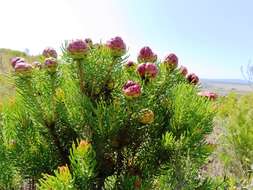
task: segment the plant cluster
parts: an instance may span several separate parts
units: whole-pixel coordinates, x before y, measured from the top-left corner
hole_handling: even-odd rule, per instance
[[[212,189],[212,182],[208,179],[204,179],[199,176],[199,170],[212,150],[204,139],[212,130],[214,113],[210,96],[206,94],[198,94],[199,90],[198,86],[199,78],[194,74],[187,74],[187,68],[182,66],[178,69],[178,57],[174,54],[168,55],[163,61],[159,61],[156,54],[148,47],[143,47],[140,51],[136,62],[128,61],[126,45],[120,37],[115,37],[105,43],[93,44],[90,39],[67,41],[62,48],[62,58],[58,57],[57,52],[51,48],[45,48],[41,61],[30,64],[20,57],[13,58],[11,61],[17,94],[12,103],[4,108],[1,114],[1,145],[7,153],[3,159],[15,170],[22,180],[31,179],[36,182],[38,189],[125,189]],[[9,178],[8,184],[12,184],[13,178]]]

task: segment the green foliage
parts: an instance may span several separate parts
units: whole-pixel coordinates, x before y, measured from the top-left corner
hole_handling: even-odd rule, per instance
[[[9,160],[12,166],[17,169],[22,179],[32,178],[39,182],[38,189],[148,189],[211,189],[212,183],[207,179],[202,179],[199,175],[199,170],[212,150],[205,140],[206,135],[212,131],[212,121],[214,116],[213,105],[209,100],[197,95],[198,87],[188,83],[184,76],[177,70],[168,70],[161,61],[153,63],[160,71],[156,78],[142,78],[134,69],[130,69],[124,66],[127,57],[114,56],[111,50],[102,43],[88,48],[87,52],[73,56],[67,47],[63,47],[63,58],[58,60],[57,68],[50,68],[45,65],[41,68],[34,68],[31,72],[21,73],[17,72],[13,74],[17,93],[15,100],[3,109],[3,126],[0,131],[3,136],[3,143],[15,142],[15,147],[9,151]],[[127,97],[122,90],[124,85],[130,79],[141,86],[141,94],[137,97]],[[79,141],[78,146],[72,143]]]
[[[253,130],[252,126],[253,122],[253,106],[252,108],[253,95],[251,94],[238,97],[232,94],[225,99],[222,103],[222,108],[220,112],[220,117],[225,120],[224,125],[224,131],[220,141],[222,147],[219,151],[219,155],[225,166],[227,175],[232,177],[234,184],[242,184],[252,183],[253,163]]]

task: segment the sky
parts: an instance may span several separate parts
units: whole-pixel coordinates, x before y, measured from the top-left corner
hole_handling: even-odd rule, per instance
[[[179,58],[179,64],[187,67],[189,71],[195,73],[202,78],[243,78],[239,67],[246,66],[253,57],[253,0],[0,0],[0,48],[9,48],[19,50],[29,49],[30,54],[37,54],[42,52],[45,47],[50,46],[55,48],[60,51],[61,44],[66,40],[91,37],[94,42],[105,42],[109,39],[116,36],[121,36],[129,49],[130,58],[135,61],[137,55],[140,48],[144,46],[150,46],[153,50],[162,60],[168,53],[175,53]]]

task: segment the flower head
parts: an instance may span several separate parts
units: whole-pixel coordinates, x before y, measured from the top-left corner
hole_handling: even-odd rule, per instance
[[[204,97],[208,98],[210,100],[215,100],[219,97],[218,96],[216,93],[208,91],[202,91],[204,92],[199,92],[198,95]]]
[[[152,62],[152,63],[156,61],[157,59],[157,55],[153,53],[152,49],[150,47],[146,46],[142,48],[139,53],[138,58],[137,58],[139,63]]]
[[[26,62],[19,62],[15,64],[14,69],[16,73],[22,73],[20,74],[29,73],[32,69],[32,65]]]
[[[126,46],[124,42],[121,37],[120,37],[116,36],[118,37],[112,38],[111,39],[107,41],[106,45],[111,51],[113,56],[119,57],[125,54],[126,52]]]
[[[129,80],[123,87],[123,89],[122,89],[125,96],[130,98],[135,97],[139,97],[141,94],[141,86],[137,83],[133,81]]]
[[[150,124],[154,122],[154,114],[152,110],[148,109],[143,109],[140,111],[139,118],[139,122],[143,124]]]
[[[50,57],[57,58],[57,54],[56,50],[50,47],[48,47],[44,49],[42,54],[43,54],[44,57],[49,58]]]
[[[12,59],[11,57],[11,61],[10,59],[12,67],[14,68],[17,63],[21,62],[25,62],[25,59],[21,57],[13,57]]]
[[[86,54],[87,50],[88,52],[88,47],[86,42],[84,40],[78,39],[76,40],[74,40],[70,41],[70,42],[67,47],[67,50],[71,57],[76,58],[83,58]]]
[[[164,63],[166,67],[167,68],[173,70],[178,66],[178,57],[174,54],[173,53],[169,54],[169,55],[165,57]]]
[[[91,145],[89,141],[85,140],[81,140],[77,148],[79,150],[87,150]]]
[[[150,78],[154,78],[156,77],[158,73],[158,69],[156,65],[157,64],[151,63],[141,63],[143,64],[139,64],[137,68],[137,71],[142,78],[146,78],[144,77]]]
[[[187,78],[188,82],[195,85],[199,82],[199,79],[197,75],[193,73],[192,73],[188,75]]]
[[[48,58],[46,58],[44,63],[46,68],[47,68],[51,70],[55,70],[57,67],[58,63],[56,59],[52,57]]]
[[[132,61],[128,61],[125,65],[125,67],[130,68],[130,67],[134,67],[136,64]]]
[[[186,76],[188,72],[187,68],[185,66],[181,66],[179,70],[180,73],[184,76]]]

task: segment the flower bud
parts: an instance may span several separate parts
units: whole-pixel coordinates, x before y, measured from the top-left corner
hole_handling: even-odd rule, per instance
[[[151,63],[147,63],[146,66],[146,76],[148,76],[150,78],[155,78],[156,77],[158,73],[158,69],[156,65],[157,64]]]
[[[51,69],[49,70],[54,70],[55,71],[57,67],[58,63],[56,59],[52,57],[48,58],[46,58],[44,63],[46,68]]]
[[[157,55],[153,53],[153,52],[150,47],[146,46],[147,47],[143,47],[140,51],[138,57],[138,59],[137,57],[139,63],[152,62],[152,63],[156,61],[157,59]]]
[[[145,124],[150,124],[154,122],[154,115],[153,111],[152,111],[148,109],[142,109],[139,114],[139,119],[138,119],[140,123]]]
[[[28,63],[24,62],[18,62],[17,64],[16,62],[14,69],[16,73],[22,73],[20,74],[29,73],[32,69],[32,65]]]
[[[40,62],[36,61],[34,61],[33,63],[32,61],[32,66],[36,68],[42,68],[42,64]]]
[[[120,37],[116,36],[118,37],[112,38],[108,41],[107,41],[106,45],[111,51],[113,56],[118,57],[119,57],[125,54],[126,52],[126,46],[124,42],[121,37]]]
[[[124,66],[128,68],[133,67],[136,65],[133,61],[128,61]]]
[[[202,91],[204,92],[199,92],[198,95],[204,97],[208,98],[210,100],[215,100],[219,97],[218,96],[216,93],[207,91]]]
[[[179,70],[179,74],[180,73],[184,76],[186,76],[188,72],[187,68],[185,66],[181,66]]]
[[[175,54],[171,53],[173,54],[169,54],[168,57],[167,55],[164,61],[164,63],[167,69],[174,70],[178,65],[178,58]]]
[[[158,69],[156,65],[157,64],[151,63],[141,63],[143,64],[139,64],[137,68],[137,71],[142,78],[146,78],[144,77],[150,78],[154,78],[156,77],[158,73]]]
[[[84,40],[89,47],[92,47],[93,45],[93,43],[91,39],[89,38],[87,38]]]
[[[44,57],[49,58],[50,57],[57,58],[57,54],[56,50],[50,47],[48,47],[44,49],[42,54],[43,54]]]
[[[139,97],[141,94],[141,86],[137,83],[136,83],[133,81],[129,80],[123,87],[123,92],[125,95],[125,96],[130,98],[135,97]]]
[[[187,78],[188,82],[195,85],[199,82],[199,79],[197,75],[193,73],[192,73],[188,75]]]
[[[87,150],[91,145],[89,141],[85,140],[81,140],[77,148],[79,150]]]
[[[88,47],[85,41],[80,39],[76,39],[78,40],[74,40],[70,41],[70,42],[67,47],[67,50],[71,57],[74,58],[78,59],[83,58],[86,54],[87,50],[88,52]]]
[[[11,64],[13,68],[14,68],[17,63],[21,62],[25,62],[25,59],[21,57],[15,57],[11,59]]]

